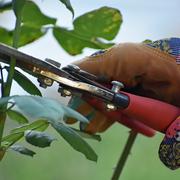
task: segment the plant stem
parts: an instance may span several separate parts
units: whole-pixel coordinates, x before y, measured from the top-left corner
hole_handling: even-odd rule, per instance
[[[16,63],[16,59],[12,58],[11,58],[9,71],[7,79],[7,82],[5,83],[5,87],[4,87],[2,96],[5,97],[9,96],[10,94],[12,84],[15,68]],[[12,46],[15,48],[18,48],[18,44],[20,33],[21,19],[21,15],[17,17],[16,16],[16,21],[15,28],[13,36],[13,42]],[[7,109],[7,105],[5,105],[2,110],[4,112],[0,114],[0,148],[1,146],[2,138],[5,124],[6,116],[5,110]]]
[[[116,168],[114,172],[111,180],[117,180],[119,179],[121,174],[122,174],[123,167],[124,167],[126,162],[127,162],[128,155],[129,155],[132,148],[134,142],[136,138],[138,133],[132,130],[131,130],[127,141],[122,153],[118,162]]]
[[[1,95],[3,98],[4,94],[4,83],[3,70],[2,66],[0,64],[0,68],[1,80]]]
[[[1,114],[0,112],[0,148],[1,146],[2,138],[3,134],[4,126],[6,118],[6,113],[2,112]]]
[[[15,58],[11,58],[9,71],[6,84],[4,92],[4,96],[9,96],[12,84],[12,82],[14,74],[16,62],[16,59]],[[21,16],[19,16],[16,18],[15,31],[14,29],[13,40],[13,44],[12,46],[17,49],[18,48],[18,44],[20,33],[21,20]]]

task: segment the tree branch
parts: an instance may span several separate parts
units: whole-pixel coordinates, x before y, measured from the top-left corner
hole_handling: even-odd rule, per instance
[[[118,162],[116,166],[116,168],[114,172],[111,180],[117,180],[119,179],[126,162],[127,162],[128,155],[129,155],[133,145],[138,133],[132,130],[131,130],[127,141],[123,151]]]

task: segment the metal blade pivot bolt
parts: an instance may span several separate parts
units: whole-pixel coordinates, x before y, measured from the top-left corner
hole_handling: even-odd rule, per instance
[[[62,97],[71,96],[72,95],[71,91],[68,90],[63,88],[64,87],[59,86],[58,92],[60,93]]]
[[[38,80],[40,87],[45,88],[49,87],[47,86],[52,86],[53,82],[53,80],[49,78],[38,78]]]
[[[118,81],[112,81],[111,84],[113,85],[111,90],[116,93],[117,93],[122,89],[120,88],[124,88],[124,87],[123,83],[122,83]],[[107,104],[106,106],[108,111],[114,111],[118,108],[113,104]]]
[[[122,83],[118,81],[112,81],[111,84],[113,85],[111,90],[116,93],[118,93],[123,87],[124,89],[124,87],[123,83]]]

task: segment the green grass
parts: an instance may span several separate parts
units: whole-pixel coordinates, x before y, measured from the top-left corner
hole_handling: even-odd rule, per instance
[[[6,156],[0,164],[0,180],[75,180],[73,179],[82,180],[110,180],[115,166],[128,136],[128,129],[119,125],[115,125],[110,129],[106,133],[102,134],[102,139],[101,143],[90,140],[88,141],[93,147],[99,156],[97,163],[86,160],[83,155],[75,151],[57,134],[54,135],[58,137],[58,141],[53,142],[52,146],[46,149],[32,148],[38,153],[32,158],[28,157],[17,154],[13,152],[9,151]],[[147,138],[141,135],[138,135],[131,154],[125,167],[121,179],[124,180],[170,180],[178,180],[180,176],[179,175],[179,171],[172,171],[168,169],[162,164],[158,158],[158,147],[163,137],[160,133],[153,138]]]

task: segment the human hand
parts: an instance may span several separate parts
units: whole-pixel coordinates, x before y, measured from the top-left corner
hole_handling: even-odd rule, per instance
[[[166,134],[159,148],[159,157],[164,164],[171,169],[176,169],[180,167],[179,145],[180,141],[180,107],[180,98],[179,94],[180,86],[180,39],[176,38],[172,38],[154,42],[149,45],[128,43],[121,44],[117,45],[106,51],[102,51],[75,63],[77,65],[82,69],[97,76],[105,77],[107,84],[114,80],[123,82],[125,86],[124,91],[130,92],[142,96],[160,100],[176,106],[169,106],[175,113],[174,120],[169,123],[163,131]],[[131,119],[127,116],[120,113],[115,112],[111,114],[105,112],[95,103],[91,106],[82,102],[74,108],[87,116],[87,118],[91,120],[87,127],[83,127],[83,130],[92,133],[101,132],[105,130],[116,121],[118,121],[136,131],[149,136],[153,135],[153,129],[147,129],[148,127],[138,121],[138,119]],[[163,113],[169,115],[170,113],[169,109]],[[165,123],[162,120],[155,124]],[[73,104],[73,98],[72,100],[70,104]],[[77,105],[78,100],[76,100]]]
[[[126,43],[117,45],[108,50],[98,52],[93,55],[75,63],[77,65],[82,69],[98,76],[103,76],[106,80],[107,85],[111,80],[115,80],[123,82],[125,86],[124,90],[136,94],[143,96],[161,100],[178,106],[180,105],[180,100],[178,94],[180,87],[180,69],[176,62],[176,58],[169,54],[168,53],[172,51],[168,45],[169,42],[166,40],[155,42],[150,45],[151,46],[140,43],[139,44],[131,43]],[[84,129],[91,133],[101,132],[107,129],[111,125],[113,124],[115,118],[111,116],[109,117],[105,116],[101,113],[95,109],[88,105],[83,104],[81,99],[81,103],[74,103],[77,104],[82,104],[80,108],[75,107],[75,109],[79,109],[81,113],[87,116],[91,119],[91,123]],[[138,123],[134,120],[129,123],[128,119],[130,119],[119,114],[119,118],[120,122],[131,128],[135,128],[137,131],[137,126],[141,125],[134,125],[133,122]],[[97,115],[92,116],[93,112]],[[126,119],[125,122],[121,119]],[[158,46],[161,50],[156,47]],[[139,129],[140,133],[142,131]],[[162,44],[167,45],[163,46]]]

